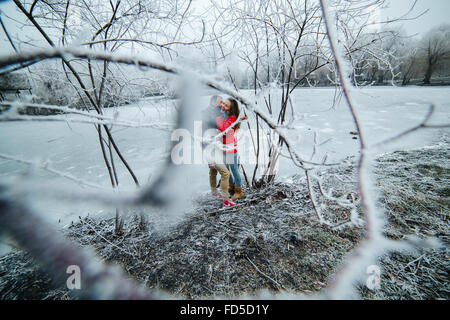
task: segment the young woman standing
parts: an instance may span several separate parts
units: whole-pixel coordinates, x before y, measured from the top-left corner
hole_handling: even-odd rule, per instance
[[[240,129],[240,122],[230,129],[223,135],[224,155],[225,164],[231,173],[229,179],[230,191],[234,190],[234,194],[232,197],[232,201],[242,198],[244,195],[242,189],[242,179],[239,172],[237,146],[234,135],[236,130]],[[221,102],[221,109],[225,116],[226,117],[216,117],[217,127],[220,132],[224,132],[235,122],[238,117],[240,112],[238,104],[236,100],[231,98]],[[246,115],[240,118],[241,121],[248,119]]]

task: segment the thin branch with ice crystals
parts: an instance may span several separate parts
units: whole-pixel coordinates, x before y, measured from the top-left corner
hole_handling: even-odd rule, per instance
[[[363,216],[365,221],[365,236],[354,250],[351,255],[344,263],[329,286],[325,293],[327,297],[334,298],[351,297],[354,291],[353,283],[358,279],[367,263],[374,263],[375,258],[389,249],[408,248],[424,244],[419,241],[399,242],[391,241],[385,238],[382,233],[382,228],[384,220],[375,204],[375,200],[372,193],[373,185],[371,181],[369,168],[370,162],[370,153],[361,130],[359,119],[357,113],[356,106],[351,96],[352,86],[347,76],[347,71],[344,60],[339,49],[339,42],[335,33],[334,23],[335,19],[331,19],[326,0],[320,0],[320,3],[330,45],[335,61],[336,69],[344,95],[360,139],[360,155],[357,168],[358,178],[358,187]],[[422,124],[426,123],[428,116]]]
[[[359,245],[355,250],[352,257],[344,263],[344,267],[339,271],[336,278],[332,283],[328,293],[332,297],[338,297],[341,295],[347,295],[352,293],[345,290],[352,290],[352,281],[360,274],[353,271],[358,268],[360,264],[364,264],[369,250],[381,235],[377,227],[381,225],[381,221],[378,221],[377,210],[372,199],[370,198],[368,174],[367,153],[364,136],[361,131],[361,128],[354,103],[351,94],[351,85],[347,75],[347,71],[344,65],[344,61],[340,53],[334,27],[334,19],[331,18],[327,8],[327,0],[320,0],[320,3],[331,50],[334,56],[337,74],[339,78],[342,90],[354,122],[358,134],[360,138],[360,155],[357,168],[358,180],[358,188],[365,224],[365,236]],[[351,269],[349,265],[353,265]]]

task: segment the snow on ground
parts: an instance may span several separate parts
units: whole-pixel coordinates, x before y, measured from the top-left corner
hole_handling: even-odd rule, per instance
[[[109,177],[100,151],[97,133],[93,125],[68,122],[25,122],[1,122],[0,127],[0,154],[14,157],[29,161],[47,161],[52,168],[72,175],[78,178],[111,189]],[[370,145],[397,134],[420,123],[427,113],[432,102],[437,108],[429,123],[448,123],[450,119],[450,87],[372,87],[361,89],[355,98],[364,136]],[[318,133],[319,143],[332,139],[320,148],[314,160],[320,161],[327,152],[329,162],[338,161],[358,153],[359,141],[350,134],[355,128],[344,99],[333,108],[332,103],[335,92],[333,88],[304,88],[294,91],[295,120],[292,124],[292,128],[285,131],[299,154],[306,159],[310,158],[313,148],[314,131]],[[44,186],[96,192],[94,188],[81,185],[38,168],[33,168],[17,162],[0,158],[0,182],[26,183],[36,193],[30,202],[50,220],[62,226],[66,225],[79,216],[94,215],[114,212],[110,208],[106,209],[100,205],[81,201],[58,201],[56,196],[49,197]],[[151,128],[132,128],[114,126],[112,132],[117,144],[143,186],[156,179],[170,146],[170,132]],[[174,122],[175,101],[148,99],[136,104],[107,110],[106,115],[115,115],[117,119],[143,123],[169,124]],[[432,144],[443,130],[427,129],[418,131],[378,151],[382,153],[400,149],[410,149]],[[185,181],[193,192],[203,193],[208,191],[208,168],[204,165],[193,165],[189,181]],[[135,188],[133,181],[119,159],[115,157],[119,175],[120,190],[130,191]],[[289,159],[281,158],[279,176],[280,180],[299,172]],[[210,96],[203,96],[198,104],[206,107]],[[248,172],[253,172],[253,165],[243,165]],[[250,97],[251,91],[244,93]],[[250,122],[255,120],[250,116]]]

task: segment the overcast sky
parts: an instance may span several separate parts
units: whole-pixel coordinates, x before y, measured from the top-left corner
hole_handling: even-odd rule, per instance
[[[415,20],[409,21],[402,21],[398,23],[409,35],[418,34],[420,35],[426,32],[432,28],[445,23],[450,23],[450,0],[419,0],[410,15],[413,17],[417,16],[423,12],[429,10],[426,14]],[[414,3],[414,0],[391,0],[389,4],[389,8],[383,10],[380,14],[382,20],[392,19],[406,14]]]
[[[450,11],[450,0],[418,0],[417,4],[409,16],[412,17],[417,16],[423,12],[429,10],[426,14],[415,20],[398,22],[398,25],[404,29],[408,35],[416,34],[419,36],[425,33],[432,28],[444,23],[450,23],[449,15]],[[40,35],[34,28],[30,28],[25,32],[21,31],[14,26],[14,22],[8,19],[5,15],[12,16],[17,20],[25,21],[24,16],[19,13],[15,13],[13,1],[4,1],[0,0],[0,9],[2,13],[2,19],[12,36],[17,36],[41,39]],[[407,13],[413,4],[415,0],[390,0],[389,7],[380,11],[379,14],[381,21],[397,18]],[[9,53],[13,53],[10,45],[7,41],[3,31],[0,27],[0,54]],[[206,0],[193,0],[197,5]]]

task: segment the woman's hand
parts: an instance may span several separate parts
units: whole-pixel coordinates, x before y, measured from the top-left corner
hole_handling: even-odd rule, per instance
[[[245,115],[243,116],[242,116],[240,120],[243,121],[248,119],[248,117],[249,116]]]

